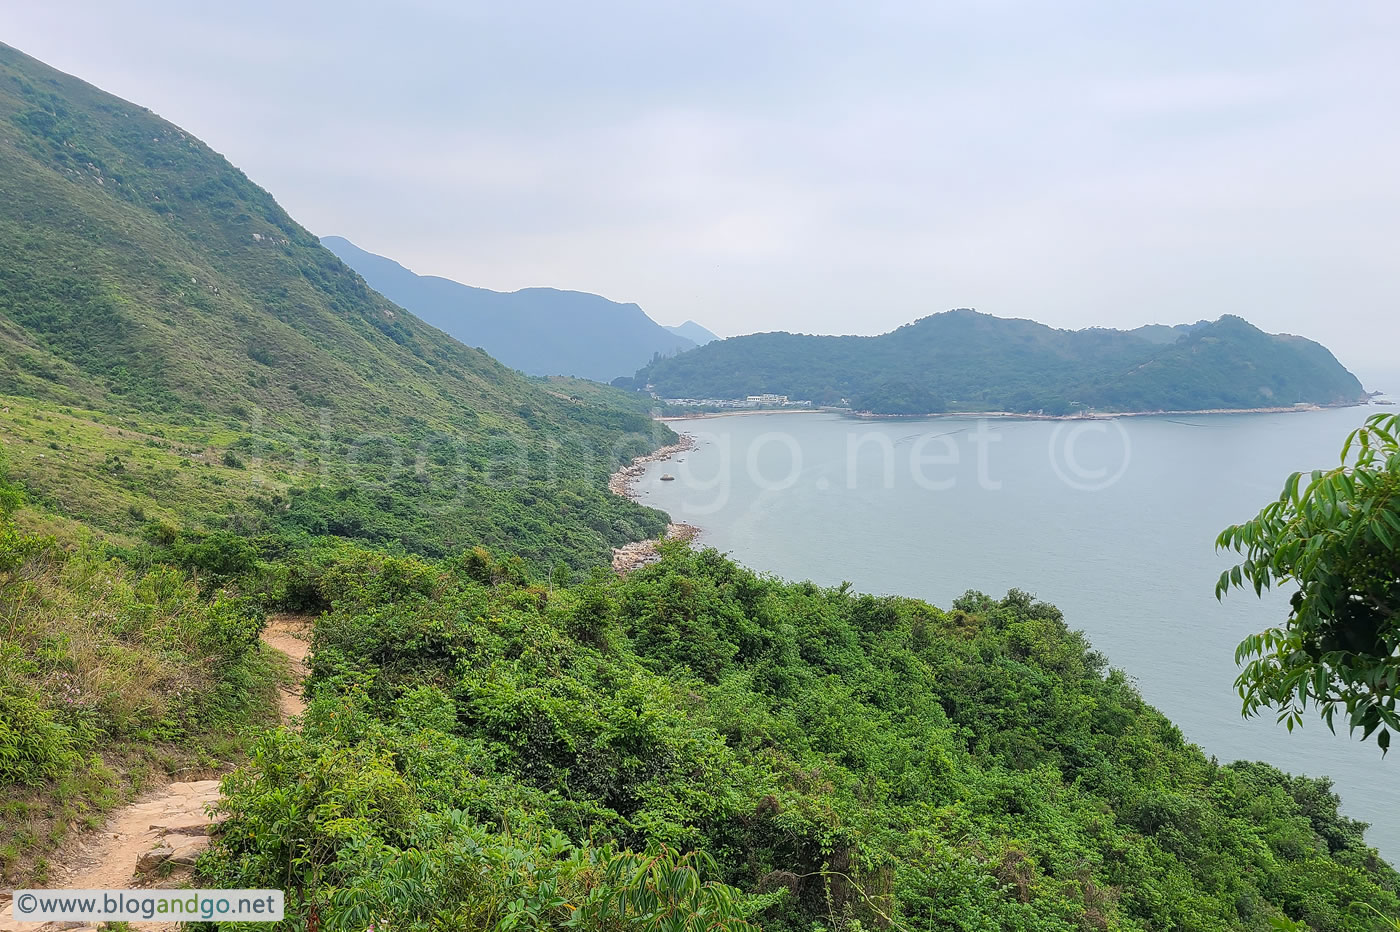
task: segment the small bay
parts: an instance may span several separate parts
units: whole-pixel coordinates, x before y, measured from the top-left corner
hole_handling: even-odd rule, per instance
[[[649,464],[634,488],[641,501],[702,528],[701,545],[717,547],[755,570],[829,586],[848,581],[860,592],[917,596],[944,608],[969,588],[999,596],[1016,587],[1057,605],[1077,628],[1201,749],[1223,761],[1265,760],[1293,773],[1332,777],[1347,814],[1372,824],[1367,839],[1390,860],[1400,859],[1400,775],[1374,744],[1331,732],[1316,718],[1290,734],[1270,714],[1243,720],[1235,687],[1234,647],[1245,634],[1283,623],[1288,593],[1234,592],[1218,603],[1212,589],[1220,572],[1235,562],[1214,550],[1214,536],[1226,525],[1247,519],[1278,494],[1289,471],[1335,466],[1343,438],[1370,414],[1393,409],[1368,406],[1295,413],[1158,416],[1070,422],[961,417],[864,421],[820,412],[678,420],[672,427],[695,438],[698,446],[671,460]]]

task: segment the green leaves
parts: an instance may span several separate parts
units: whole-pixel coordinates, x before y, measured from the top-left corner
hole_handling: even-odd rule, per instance
[[[56,720],[53,712],[45,708],[33,693],[0,683],[0,788],[13,784],[38,785],[65,772],[77,759],[72,731]]]
[[[1237,681],[1245,716],[1273,706],[1290,731],[1311,701],[1331,728],[1336,707],[1346,709],[1350,729],[1361,731],[1363,740],[1374,734],[1383,753],[1388,750],[1391,730],[1400,730],[1395,710],[1400,680],[1400,559],[1400,469],[1400,415],[1375,415],[1345,440],[1339,467],[1312,471],[1305,486],[1300,472],[1290,475],[1278,500],[1265,506],[1253,520],[1226,528],[1216,538],[1217,549],[1232,549],[1246,558],[1220,576],[1214,589],[1217,597],[1249,583],[1257,595],[1276,583],[1297,586],[1286,627],[1244,639],[1236,651],[1236,662],[1245,665]]]
[[[583,901],[564,926],[573,929],[635,929],[639,932],[704,932],[708,930],[756,930],[746,917],[753,910],[748,898],[732,887],[702,877],[718,875],[719,869],[713,858],[703,852],[678,853],[662,845],[645,855],[622,851],[607,858],[602,884]]]

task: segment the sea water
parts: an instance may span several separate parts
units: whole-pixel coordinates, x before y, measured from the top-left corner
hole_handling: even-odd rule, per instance
[[[1246,520],[1278,495],[1288,472],[1336,465],[1343,438],[1370,414],[1400,409],[1369,406],[1294,413],[1126,417],[1109,420],[1050,421],[949,417],[915,420],[859,420],[835,414],[797,413],[691,419],[671,425],[696,439],[697,448],[648,467],[635,487],[640,499],[704,530],[699,543],[718,548],[755,570],[831,586],[848,580],[860,592],[913,595],[944,607],[969,588],[998,596],[1015,587],[1061,607],[1070,626],[1079,630],[1197,745],[1222,761],[1257,758],[1292,772],[1333,778],[1347,814],[1372,824],[1367,839],[1392,861],[1400,858],[1400,760],[1311,718],[1290,735],[1269,713],[1244,720],[1235,686],[1234,648],[1244,635],[1284,622],[1287,594],[1234,591],[1219,603],[1212,590],[1221,571],[1236,562],[1213,546],[1224,526]]]

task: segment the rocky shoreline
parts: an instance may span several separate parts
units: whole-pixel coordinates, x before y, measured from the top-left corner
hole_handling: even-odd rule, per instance
[[[626,466],[613,473],[609,480],[608,489],[614,494],[638,501],[632,487],[641,476],[648,464],[668,459],[678,454],[695,448],[696,444],[694,437],[682,433],[678,442],[658,448],[650,453],[636,457]]]
[[[660,557],[658,545],[661,541],[691,541],[699,535],[700,528],[680,521],[668,524],[664,537],[628,543],[613,550],[612,565],[613,571],[622,576],[637,568],[657,561]],[[639,502],[633,487],[643,474],[648,464],[668,459],[678,454],[695,448],[696,442],[692,436],[681,434],[679,441],[635,458],[609,478],[608,489],[614,494]]]
[[[684,523],[670,523],[663,538],[639,541],[630,543],[618,548],[614,548],[612,560],[612,568],[618,575],[625,576],[631,571],[661,559],[658,544],[662,541],[691,541],[701,532],[697,526]]]

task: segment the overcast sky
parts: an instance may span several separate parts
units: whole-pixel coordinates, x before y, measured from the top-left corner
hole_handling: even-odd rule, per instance
[[[1188,321],[1236,312],[1266,329],[1317,337],[1362,375],[1400,365],[1400,5],[1391,0],[1136,3],[1029,0],[890,3],[617,2],[133,3],[2,0],[0,39],[187,127],[247,172],[315,234],[339,234],[416,270],[500,290],[547,284],[637,302],[663,324],[693,318],[722,335],[774,329],[830,333],[875,333],[959,305],[1069,327]]]

